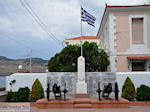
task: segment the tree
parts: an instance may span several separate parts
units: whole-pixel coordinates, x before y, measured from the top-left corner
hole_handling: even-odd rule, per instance
[[[44,91],[42,85],[38,79],[38,77],[33,84],[32,87],[32,91],[30,91],[29,97],[31,101],[35,101],[39,99],[44,97]]]
[[[133,83],[129,77],[127,77],[122,88],[122,95],[121,96],[126,99],[130,101],[134,99],[135,97],[135,88]]]
[[[48,61],[48,68],[50,72],[76,72],[77,70],[77,59],[80,55],[80,46],[74,45],[68,45],[68,46],[64,48],[61,52],[57,54]],[[106,52],[102,49],[99,50],[97,44],[93,42],[94,43],[85,42],[83,45],[83,55],[85,58],[85,67],[86,72],[106,71],[109,64],[108,56]]]

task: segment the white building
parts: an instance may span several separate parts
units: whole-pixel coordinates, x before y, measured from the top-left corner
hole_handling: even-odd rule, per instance
[[[82,40],[84,44],[85,41],[89,42],[93,42],[97,43],[98,46],[100,46],[100,41],[98,37],[96,36],[82,36]],[[65,39],[64,42],[68,45],[80,45],[80,43],[81,37],[77,37],[73,38]]]
[[[98,32],[97,36],[100,38],[100,47],[105,49],[106,51],[110,53],[110,64],[109,71],[125,72],[136,71],[150,71],[150,5],[143,5],[123,6],[110,6],[106,5],[106,6],[100,26]]]

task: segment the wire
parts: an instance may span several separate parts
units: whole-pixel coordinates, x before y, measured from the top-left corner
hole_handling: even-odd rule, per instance
[[[48,28],[42,21],[36,13],[32,8],[31,6],[30,8],[29,2],[28,4],[27,0],[24,0],[26,4],[27,4],[30,9],[35,15],[42,24],[49,32],[53,37],[55,37],[56,40],[60,42],[62,42],[58,39],[57,39],[55,35],[51,32],[50,32]]]
[[[32,49],[36,52],[44,55],[45,57],[46,54],[39,51],[30,47],[23,43],[19,41],[18,41],[4,33],[0,31],[0,34],[15,42],[19,44],[20,45],[22,45],[26,47],[27,48]]]
[[[51,37],[51,36],[47,30],[46,30],[44,26],[43,28],[43,26],[38,20],[35,16],[36,15],[32,15],[34,14],[28,9],[24,3],[20,0],[21,4],[24,6],[34,19],[40,26],[48,35],[49,37],[50,35],[50,39],[51,38],[57,42],[58,43],[60,43],[56,40],[54,39],[56,38]]]
[[[37,15],[36,13],[31,11],[32,9],[29,10],[27,6],[24,4],[22,0],[20,0],[21,3],[30,14],[33,18],[40,26],[48,35],[48,36],[54,40],[54,41],[60,45],[62,44],[57,40],[59,39],[57,39],[50,35],[53,35],[49,32],[47,27],[46,26]],[[27,2],[25,0],[23,1]],[[31,8],[30,6],[29,8]],[[29,5],[29,4],[28,3],[28,5]]]

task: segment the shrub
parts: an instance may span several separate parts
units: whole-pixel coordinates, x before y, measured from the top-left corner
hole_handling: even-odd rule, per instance
[[[136,99],[139,101],[150,101],[150,87],[149,87],[145,85],[141,85],[138,89],[137,87],[137,95]]]
[[[10,91],[9,90],[7,97],[7,101],[10,102],[11,102],[13,98],[14,92]]]
[[[28,87],[24,87],[26,88],[20,88],[18,91],[18,100],[24,102],[29,101],[29,93],[30,91]]]
[[[129,77],[127,77],[122,88],[122,95],[121,96],[126,99],[130,101],[134,99],[135,97],[135,88],[133,83]]]
[[[35,101],[44,97],[44,91],[42,86],[39,80],[37,79],[36,79],[32,86],[32,91],[30,91],[29,97],[31,98],[28,98],[32,101]]]
[[[8,93],[7,100],[9,102],[24,102],[29,101],[29,91],[30,91],[28,87],[24,87],[26,88],[18,88],[20,89],[16,92],[9,91]]]

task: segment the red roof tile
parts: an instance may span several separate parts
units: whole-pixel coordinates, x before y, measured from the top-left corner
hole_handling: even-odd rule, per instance
[[[105,4],[106,7],[133,7],[146,6],[150,6],[150,5],[145,5],[147,4],[141,5],[109,5]]]
[[[96,36],[82,36],[83,41],[84,40],[89,40],[87,39],[92,40],[95,39],[93,40],[97,39],[95,40],[100,39]],[[70,38],[65,40],[80,40],[81,37],[76,37],[74,38]]]

